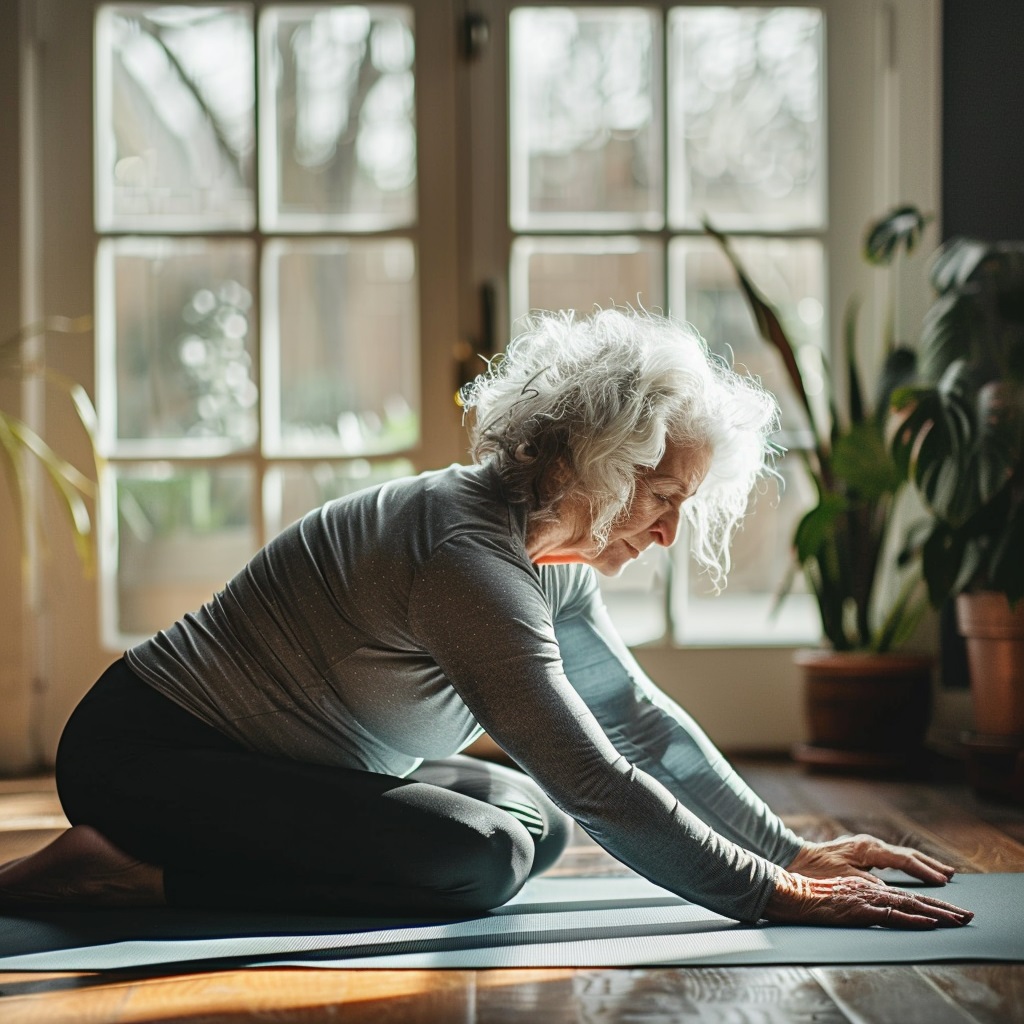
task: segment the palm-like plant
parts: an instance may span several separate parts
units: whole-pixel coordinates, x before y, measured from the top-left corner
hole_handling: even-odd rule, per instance
[[[931,268],[931,282],[938,296],[925,318],[920,347],[922,384],[898,389],[892,398],[902,420],[891,447],[898,467],[915,485],[933,514],[922,550],[923,570],[931,600],[937,608],[948,598],[969,590],[990,590],[1005,594],[1012,605],[1024,597],[1024,243],[991,243],[957,237],[941,248]]]
[[[95,495],[95,483],[58,453],[20,417],[0,408],[0,463],[12,489],[20,536],[26,536],[26,529],[35,530],[38,524],[29,517],[27,456],[35,459],[52,485],[66,514],[73,541],[84,567],[90,572],[94,564],[94,542],[89,502]],[[46,385],[68,396],[90,440],[98,470],[99,458],[95,442],[97,421],[95,409],[85,389],[78,383],[39,362],[24,359],[24,343],[29,339],[49,332],[76,333],[89,330],[93,324],[90,316],[77,318],[51,317],[25,327],[0,341],[0,375],[22,381],[31,378],[41,379]]]
[[[857,304],[851,301],[845,315],[843,349],[847,382],[846,395],[839,396],[836,382],[826,366],[827,416],[819,417],[814,410],[796,355],[776,310],[755,287],[725,235],[704,224],[731,263],[761,335],[780,355],[790,384],[802,408],[813,443],[797,452],[817,492],[817,504],[800,520],[793,539],[795,566],[781,585],[779,599],[785,598],[801,568],[817,601],[824,636],[835,651],[863,650],[882,653],[897,647],[909,637],[928,605],[916,566],[908,565],[902,586],[884,609],[879,608],[880,571],[889,543],[893,507],[905,481],[886,444],[885,428],[891,393],[914,376],[914,352],[887,339],[887,353],[870,405],[864,395],[856,351]],[[869,228],[864,256],[874,265],[889,266],[902,250],[911,253],[919,243],[926,220],[915,208],[906,207],[895,210]]]

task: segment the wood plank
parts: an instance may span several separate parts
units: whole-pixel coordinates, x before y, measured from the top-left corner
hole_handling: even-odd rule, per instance
[[[850,1020],[856,1024],[873,1024],[877,1022],[891,1022],[901,1024],[981,1024],[966,1006],[956,1005],[911,966],[870,965],[862,966],[817,967],[811,969],[811,974]]]
[[[23,827],[68,827],[68,823],[55,791],[42,792],[30,792],[6,794],[0,796],[0,828],[6,829]],[[41,826],[38,823],[40,818],[46,823]]]
[[[804,775],[794,779],[794,788],[810,811],[825,815],[840,823],[844,833],[868,833],[888,842],[911,846],[950,863],[960,871],[991,871],[1024,870],[1024,860],[1019,867],[1006,866],[1017,859],[1007,851],[1006,842],[1014,842],[994,828],[996,835],[986,834],[984,843],[974,841],[974,828],[994,830],[960,808],[953,809],[941,795],[947,787],[926,787],[916,783],[863,779],[839,779]],[[999,860],[995,850],[1001,850],[1006,856]],[[943,827],[954,821],[957,828]]]
[[[969,1011],[982,1024],[1007,1024],[1024,1021],[1024,964],[986,964],[934,964],[916,965],[915,970],[944,994],[949,1001]]]
[[[642,1024],[694,1020],[739,1024],[817,1021],[821,1024],[897,1020],[901,1024],[1024,1021],[1024,964],[938,964],[816,968],[770,967],[506,971],[360,971],[270,968],[169,977],[78,973],[0,974],[0,1020],[51,1024],[189,1019],[189,1024],[236,1023],[243,1016],[283,1022],[357,1021],[371,1024],[497,1024],[525,1020]],[[746,778],[801,834],[821,839],[859,829],[926,848],[977,870],[1024,870],[1024,812],[977,799],[965,786],[812,777],[791,763],[759,761],[738,766]],[[58,829],[34,827],[59,811],[51,778],[0,780],[0,861],[32,851],[58,834]],[[579,829],[557,870],[562,874],[629,873]]]
[[[980,819],[992,825],[1008,835],[1018,843],[1024,846],[1024,819],[1015,815],[1011,817],[1005,815],[1001,808],[994,809],[983,809],[975,813]]]
[[[956,850],[979,870],[991,872],[1024,872],[1024,844],[1011,837],[999,827],[979,818],[959,800],[951,799],[948,791],[917,786],[893,790],[888,800],[896,809],[916,823],[920,829],[944,844]]]
[[[32,793],[46,793],[54,791],[53,777],[52,773],[35,774],[37,775],[9,778],[0,778],[0,797],[9,794]]]
[[[786,825],[802,838],[814,842],[822,842],[837,838],[850,830],[842,824],[829,816],[818,814],[808,814],[792,815],[788,814],[782,817]]]
[[[814,774],[801,770],[795,765],[789,769],[794,798],[799,800],[805,813],[815,813],[840,818],[849,814],[868,813],[877,808],[879,785],[876,780],[859,778]]]
[[[1019,843],[1024,844],[1024,806],[995,798],[981,797],[965,786],[958,786],[943,791],[943,795],[950,801],[976,817],[1004,832]]]
[[[484,981],[477,989],[475,1024],[518,1024],[526,1019],[552,1024],[591,1022],[603,1024],[656,1024],[695,1020],[712,1024],[789,1024],[814,1021],[818,1024],[849,1024],[847,1019],[806,968],[797,967],[752,967],[744,968],[676,968],[601,970],[579,970],[566,977],[495,987]]]
[[[970,873],[986,870],[984,857],[980,856],[974,844],[969,844],[966,848],[936,834],[919,823],[895,811],[865,815],[844,815],[842,820],[846,834],[867,834],[894,845],[910,847],[948,863],[958,871]]]
[[[0,1003],[0,1015],[6,1024],[127,1024],[186,1018],[193,1024],[236,1024],[240,1017],[257,1017],[264,1022],[286,1021],[293,1024],[326,1020],[370,1024],[456,1024],[471,1021],[475,982],[472,971],[359,971],[268,968],[112,983],[76,991],[66,991],[13,997]]]
[[[754,762],[746,761],[735,761],[733,766],[750,787],[762,798],[775,813],[783,817],[790,815],[803,815],[822,808],[808,808],[806,800],[806,796],[795,783],[798,774],[791,762],[775,760],[770,761],[759,760]]]

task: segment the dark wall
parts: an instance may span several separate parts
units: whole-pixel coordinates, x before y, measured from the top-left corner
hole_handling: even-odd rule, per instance
[[[1024,0],[943,0],[943,116],[942,221],[944,237],[965,234],[987,239],[1024,239]]]

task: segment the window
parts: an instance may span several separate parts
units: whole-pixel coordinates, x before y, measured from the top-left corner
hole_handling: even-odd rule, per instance
[[[639,303],[689,320],[781,395],[787,447],[803,441],[778,365],[757,337],[724,260],[701,230],[703,216],[737,236],[736,248],[798,338],[808,373],[819,372],[844,300],[862,284],[851,239],[886,203],[935,195],[928,144],[900,148],[899,125],[929,123],[928,73],[899,75],[885,33],[897,31],[893,10],[826,0],[765,5],[650,3],[531,4],[477,0],[470,15],[452,3],[311,4],[280,1],[212,5],[97,4],[95,70],[97,388],[108,473],[104,493],[103,600],[105,641],[113,648],[157,628],[206,597],[263,541],[322,500],[388,476],[463,458],[465,445],[451,397],[460,379],[483,368],[471,350],[488,354],[506,342],[516,318],[530,308]],[[782,461],[783,495],[762,494],[737,541],[729,589],[717,598],[691,570],[683,543],[606,584],[609,603],[630,643],[662,638],[690,645],[736,644],[738,620],[747,643],[812,641],[818,624],[806,595],[797,594],[774,620],[767,613],[787,563],[792,523],[809,497],[798,463]],[[912,70],[934,68],[924,14],[898,3],[902,48]]]
[[[811,373],[819,368],[826,341],[826,231],[828,211],[825,12],[818,6],[575,5],[571,7],[499,5],[494,18],[507,18],[508,143],[507,220],[491,233],[508,241],[509,321],[535,308],[575,308],[584,314],[596,305],[638,305],[690,320],[715,346],[777,391],[785,406],[785,445],[800,445],[800,415],[787,393],[780,364],[757,337],[727,263],[703,230],[703,219],[740,236],[736,247],[765,291],[779,303]],[[627,641],[639,642],[667,637],[684,643],[733,639],[737,612],[744,617],[749,641],[791,642],[816,640],[816,619],[807,595],[795,595],[773,619],[772,596],[785,572],[793,520],[808,499],[795,456],[780,467],[787,486],[780,501],[771,487],[758,500],[736,544],[736,565],[726,595],[713,597],[705,580],[692,572],[684,538],[671,554],[655,550],[604,587],[611,611]]]
[[[99,7],[96,23],[97,379],[102,448],[109,461],[101,511],[109,527],[102,555],[104,632],[112,647],[149,634],[209,597],[262,543],[312,506],[382,479],[411,472],[422,429],[421,410],[415,12],[411,5],[237,5],[110,4]]]
[[[855,5],[836,0],[758,4],[656,2],[564,4],[480,0],[490,28],[491,43],[468,71],[464,114],[472,136],[488,142],[474,148],[471,263],[475,281],[508,280],[503,333],[531,308],[643,305],[693,322],[711,344],[762,379],[783,403],[783,445],[793,451],[807,440],[776,355],[758,338],[727,263],[701,228],[703,218],[734,235],[735,246],[761,289],[779,306],[810,379],[820,374],[846,302],[856,291],[867,301],[867,323],[877,313],[856,247],[867,220],[908,195],[930,195],[935,187],[931,128],[935,99],[928,48],[935,41],[935,10],[909,4]],[[670,556],[658,551],[603,586],[612,613],[628,642],[667,640],[688,645],[787,644],[817,641],[819,621],[811,598],[797,579],[793,595],[773,613],[774,597],[789,565],[789,545],[796,519],[811,499],[796,455],[781,461],[782,497],[772,484],[759,496],[734,546],[734,567],[727,590],[717,597],[691,566],[682,540]],[[897,33],[900,54],[916,72],[895,66]]]

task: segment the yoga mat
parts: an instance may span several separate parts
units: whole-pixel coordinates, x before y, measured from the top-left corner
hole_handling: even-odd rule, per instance
[[[488,914],[445,923],[259,914],[219,914],[176,911],[83,911],[0,917],[0,971],[138,969],[215,969],[264,966],[295,966],[329,968],[420,968],[593,967],[664,965],[816,964],[969,960],[1024,961],[1024,874],[968,874],[957,876],[947,887],[922,890],[976,912],[974,923],[964,928],[919,932],[737,923],[691,904],[638,877],[592,878],[541,878],[531,881],[512,902]]]

